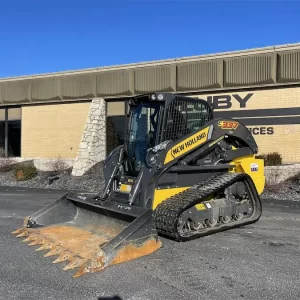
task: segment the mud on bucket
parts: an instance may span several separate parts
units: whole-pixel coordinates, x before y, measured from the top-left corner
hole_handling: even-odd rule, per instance
[[[85,197],[75,194],[69,193],[40,210],[24,220],[24,227],[13,232],[18,237],[25,237],[24,242],[29,242],[29,246],[39,246],[36,251],[48,250],[44,257],[57,256],[53,263],[66,263],[64,270],[78,269],[73,277],[77,277],[102,270],[109,266],[131,260],[146,255],[150,254],[160,248],[161,246],[152,216],[152,210],[134,207],[130,210],[126,210],[120,209],[120,203],[111,202],[107,204],[105,202],[100,206],[92,203],[93,196]]]

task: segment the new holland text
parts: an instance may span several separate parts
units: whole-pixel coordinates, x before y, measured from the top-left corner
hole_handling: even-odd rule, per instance
[[[172,152],[173,156],[177,156],[180,152],[189,150],[189,148],[190,148],[194,145],[199,141],[206,137],[206,133],[204,132],[192,138],[185,142],[184,142],[178,146],[172,149]]]

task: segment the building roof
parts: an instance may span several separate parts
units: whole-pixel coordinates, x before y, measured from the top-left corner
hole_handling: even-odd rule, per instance
[[[0,76],[0,81],[25,79],[32,78],[36,78],[54,76],[67,75],[71,75],[87,73],[103,71],[126,69],[141,67],[146,67],[169,64],[174,63],[180,63],[196,61],[203,60],[214,59],[227,57],[231,57],[255,55],[274,52],[290,51],[295,50],[300,50],[300,41],[299,43],[287,44],[248,49],[232,51],[212,53],[213,54],[206,54],[194,56],[189,56],[159,60],[147,61],[117,65],[105,66],[92,68],[88,68],[73,70],[53,72],[37,74],[31,74],[19,76],[6,77],[2,78]]]
[[[106,97],[120,97],[155,91],[188,92],[206,91],[264,85],[292,84],[300,83],[300,43],[288,44],[242,50],[168,59],[118,65],[91,68],[50,73],[36,74],[3,78],[0,78],[0,105],[6,105],[27,103],[27,104],[88,99],[99,96]]]

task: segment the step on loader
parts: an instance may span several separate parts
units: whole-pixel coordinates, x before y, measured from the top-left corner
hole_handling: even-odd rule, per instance
[[[64,270],[75,269],[73,276],[77,277],[102,270],[109,266],[135,259],[153,253],[161,247],[161,240],[159,236],[181,242],[253,223],[259,220],[262,212],[260,197],[265,185],[264,161],[256,158],[258,147],[250,131],[240,122],[234,119],[222,118],[214,118],[214,108],[206,101],[196,98],[170,93],[153,93],[133,97],[129,100],[128,127],[124,144],[113,149],[104,162],[105,188],[98,194],[68,192],[59,199],[24,219],[24,227],[12,232],[32,246],[37,246],[36,251],[47,251],[44,257],[55,256],[53,263],[65,262]]]

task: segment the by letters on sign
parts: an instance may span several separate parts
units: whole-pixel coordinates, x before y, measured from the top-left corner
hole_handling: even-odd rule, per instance
[[[242,108],[246,108],[246,104],[249,100],[254,94],[255,93],[248,93],[247,95],[243,97],[238,94],[233,94],[232,96],[228,95],[223,95],[207,96],[207,99],[201,99],[206,101],[211,105],[213,105],[214,109],[230,109],[232,106],[232,101],[233,99],[239,103],[239,107]]]

